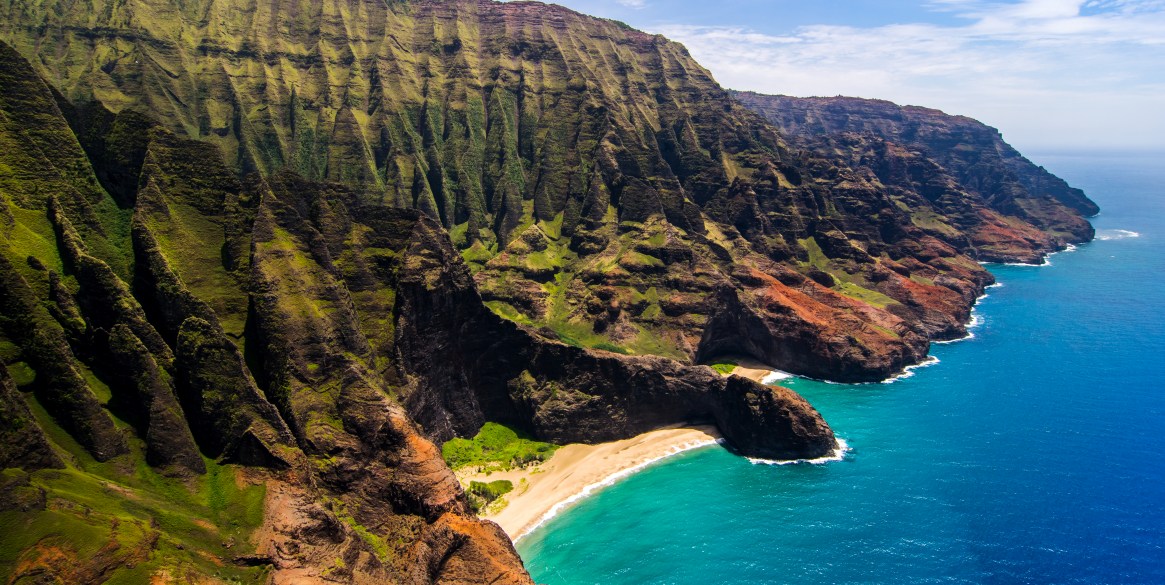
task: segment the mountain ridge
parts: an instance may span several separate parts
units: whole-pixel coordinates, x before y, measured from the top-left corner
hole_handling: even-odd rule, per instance
[[[4,429],[20,429],[29,442],[0,449],[5,471],[3,567],[11,579],[46,573],[66,582],[95,580],[106,573],[179,579],[236,578],[379,580],[410,582],[530,582],[508,539],[495,525],[473,518],[460,486],[414,420],[434,439],[472,433],[489,416],[560,441],[617,439],[676,422],[714,422],[744,451],[774,457],[812,455],[835,448],[832,433],[810,406],[793,394],[662,359],[607,356],[546,340],[496,316],[482,305],[467,269],[440,226],[421,212],[364,205],[343,185],[315,183],[291,173],[236,178],[205,143],[177,137],[133,111],[115,115],[94,104],[71,110],[6,46],[0,46],[5,79],[29,92],[17,110],[3,103],[4,136],[30,149],[38,132],[54,138],[64,162],[90,159],[77,137],[111,167],[73,174],[68,165],[25,159],[21,149],[5,154],[5,246],[0,327],[4,353]],[[140,165],[122,210],[105,194],[96,212],[82,189],[100,176],[111,186],[127,160]],[[242,511],[215,499],[225,489],[251,508]],[[456,353],[436,351],[446,343],[474,344]],[[174,509],[203,524],[173,523]],[[89,542],[103,543],[109,554],[93,555]],[[72,492],[74,486],[95,486],[87,497]]]
[[[1100,209],[1079,190],[1031,162],[1004,141],[999,131],[967,116],[945,114],[939,110],[918,106],[900,106],[888,101],[846,97],[824,98],[793,98],[786,96],[767,96],[750,92],[729,92],[738,100],[781,128],[786,136],[801,138],[850,132],[872,134],[903,145],[923,149],[935,160],[954,173],[960,182],[988,201],[1015,195],[1003,192],[1018,190],[1008,183],[1018,183],[1018,188],[1034,196],[1045,194],[1085,216],[1095,215]],[[990,145],[996,160],[973,160],[966,149],[960,151],[960,146]],[[1079,239],[1090,239],[1092,233],[1078,221],[1067,232]],[[1003,178],[997,183],[987,182],[977,165],[988,166]],[[1037,217],[1027,217],[1048,230],[1054,226]],[[1021,215],[1023,206],[1013,206]],[[1011,202],[992,202],[996,205],[1006,205]]]
[[[155,0],[93,5],[0,3],[0,73],[7,88],[0,100],[0,194],[4,195],[0,338],[5,375],[0,412],[28,448],[0,448],[7,499],[0,520],[36,538],[0,537],[9,576],[48,574],[65,581],[107,574],[160,576],[163,580],[223,578],[427,583],[530,582],[512,545],[494,524],[476,519],[435,445],[495,421],[553,442],[613,440],[675,423],[711,422],[743,454],[782,459],[814,458],[837,448],[826,422],[798,395],[694,365],[741,353],[800,375],[852,381],[880,380],[924,359],[931,340],[961,337],[973,302],[993,279],[977,260],[1026,261],[1092,235],[1056,204],[1018,196],[1043,229],[996,207],[933,159],[885,138],[853,132],[786,134],[730,97],[678,44],[607,21],[536,3],[447,2],[256,4],[253,15],[224,0],[177,6]],[[170,508],[202,523],[179,523]],[[69,482],[95,488],[79,496]]]

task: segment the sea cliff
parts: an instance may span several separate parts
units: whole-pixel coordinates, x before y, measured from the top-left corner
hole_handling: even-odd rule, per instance
[[[1090,235],[1087,198],[1044,176],[1019,175],[999,192],[972,185],[993,171],[948,169],[942,143],[923,156],[890,136],[824,131],[816,139],[745,108],[677,44],[621,25],[538,3],[436,2],[171,3],[151,0],[81,4],[0,2],[0,235],[0,355],[3,485],[3,576],[81,582],[110,578],[435,583],[531,582],[509,540],[495,524],[477,518],[436,445],[494,421],[556,443],[609,441],[680,423],[711,423],[743,455],[788,459],[821,457],[838,446],[825,420],[797,394],[700,367],[722,355],[745,355],[792,373],[845,381],[878,381],[924,359],[931,340],[961,336],[973,301],[992,280],[978,260],[1029,260]],[[960,140],[971,149],[1009,153],[996,142]],[[934,115],[921,128],[962,128]]]

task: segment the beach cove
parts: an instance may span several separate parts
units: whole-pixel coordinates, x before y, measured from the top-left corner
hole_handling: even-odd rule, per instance
[[[694,450],[718,445],[723,439],[715,426],[702,425],[659,429],[624,440],[591,445],[573,444],[560,447],[546,462],[523,468],[483,473],[475,469],[461,470],[456,474],[464,487],[475,481],[509,480],[515,489],[504,496],[506,501],[504,507],[488,510],[480,516],[498,523],[513,540],[517,541],[581,500],[633,474],[670,457]],[[752,360],[740,357],[730,375],[739,375],[761,383],[768,383],[787,376]]]
[[[483,513],[482,517],[497,522],[512,539],[517,541],[570,506],[619,480],[673,455],[717,444],[721,437],[715,428],[702,426],[665,429],[648,432],[629,439],[593,445],[571,444],[559,448],[549,460],[537,466],[489,473],[457,473],[463,485],[468,486],[471,481],[510,480],[516,488],[505,496],[506,504],[500,511]]]

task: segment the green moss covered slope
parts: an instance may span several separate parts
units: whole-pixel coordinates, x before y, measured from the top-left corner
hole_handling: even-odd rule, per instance
[[[174,134],[218,145],[231,169],[271,176],[281,172],[345,185],[361,204],[419,209],[447,228],[493,310],[511,320],[540,327],[548,336],[571,344],[626,354],[656,354],[699,363],[725,353],[748,354],[793,372],[841,380],[876,380],[924,358],[928,340],[961,336],[969,305],[991,278],[975,261],[1031,261],[1092,233],[1082,214],[1094,209],[1080,192],[1057,187],[1066,203],[1051,204],[1022,190],[1056,183],[1044,175],[1026,174],[990,192],[971,188],[983,175],[942,168],[949,161],[1013,154],[992,140],[948,141],[949,119],[927,116],[915,122],[936,138],[930,157],[876,144],[836,144],[819,148],[801,142],[791,151],[777,129],[736,101],[677,43],[551,5],[470,0],[342,4],[308,3],[290,12],[261,2],[243,11],[227,0],[181,6],[155,0],[89,6],[9,3],[0,32],[72,101],[97,100],[112,112],[148,111]],[[877,125],[873,112],[857,113]]]
[[[1047,253],[1092,237],[1088,198],[1025,160],[978,122],[879,102],[791,100],[726,92],[675,42],[548,4],[478,0],[263,3],[133,0],[80,3],[0,1],[0,416],[0,578],[8,581],[530,583],[519,558],[498,526],[479,520],[441,453],[456,464],[543,456],[557,444],[614,440],[676,423],[713,423],[742,453],[767,458],[815,458],[837,445],[822,417],[793,392],[718,374],[724,356],[747,356],[793,373],[843,381],[880,380],[924,359],[931,340],[962,336],[973,302],[993,279],[979,261],[1038,261]]]
[[[290,168],[259,174],[229,163],[220,144],[176,132],[155,111],[109,109],[99,98],[69,102],[14,50],[0,42],[0,72],[12,90],[0,102],[1,136],[13,147],[0,152],[0,430],[5,440],[0,446],[0,578],[15,582],[279,582],[530,583],[512,544],[496,525],[478,520],[436,443],[473,435],[491,420],[553,443],[609,440],[684,421],[713,421],[745,452],[772,457],[818,456],[837,447],[831,432],[811,406],[787,390],[766,388],[660,358],[633,359],[550,340],[533,328],[517,326],[491,312],[438,217],[369,199],[361,184],[313,180]]]

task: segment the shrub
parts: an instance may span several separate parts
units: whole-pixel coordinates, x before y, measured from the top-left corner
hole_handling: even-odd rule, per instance
[[[729,374],[736,368],[738,364],[730,361],[725,361],[717,363],[711,364],[710,363],[710,367],[719,373],[725,375]]]
[[[503,470],[546,461],[558,447],[555,445],[534,440],[498,423],[487,422],[472,439],[456,438],[446,442],[442,448],[442,455],[451,468],[456,469],[471,466],[478,466]]]
[[[514,486],[512,482],[508,480],[498,480],[490,482],[485,482],[471,481],[468,491],[469,500],[471,507],[475,512],[479,512],[506,494],[512,491]]]
[[[497,480],[489,482],[484,482],[472,481],[469,490],[472,493],[490,501],[498,498],[513,490],[513,483],[508,480]]]

